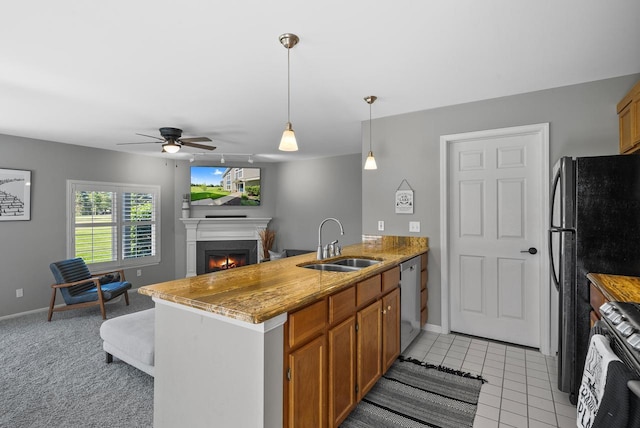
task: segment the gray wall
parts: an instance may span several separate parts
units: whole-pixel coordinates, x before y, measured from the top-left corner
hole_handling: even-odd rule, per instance
[[[142,277],[136,277],[136,269],[126,270],[125,275],[136,287],[183,277],[186,272],[186,237],[184,224],[180,220],[182,194],[189,192],[190,163],[64,144],[0,135],[0,168],[32,170],[31,221],[0,221],[0,317],[48,307],[53,279],[48,267],[51,262],[66,258],[66,183],[68,179],[161,185],[161,233],[162,262],[158,265],[142,267]],[[260,207],[240,209],[229,207],[193,207],[191,217],[203,217],[208,214],[225,215],[245,214],[251,217],[273,217],[271,227],[278,231],[276,248],[301,248],[315,250],[317,243],[317,226],[324,217],[335,216],[343,222],[347,234],[339,239],[342,244],[359,242],[361,231],[361,193],[360,154],[345,156],[300,162],[287,162],[280,164],[253,164],[262,168],[262,185],[263,203]],[[327,224],[324,234],[325,240],[339,236],[335,225]],[[25,297],[15,298],[17,288],[23,288]],[[63,302],[58,295],[58,304]]]
[[[440,197],[439,138],[443,135],[547,122],[550,122],[550,165],[563,155],[580,156],[618,154],[618,122],[615,105],[640,78],[639,74],[612,79],[424,111],[372,120],[373,149],[379,169],[375,171],[363,171],[362,187],[363,195],[362,214],[363,234],[377,234],[377,220],[385,220],[385,235],[404,235],[427,236],[430,244],[429,265],[429,324],[440,325],[441,320],[440,299],[440,286],[441,270],[439,201]],[[414,190],[415,207],[413,215],[397,215],[394,211],[394,195],[402,179],[406,179]],[[363,124],[362,145],[367,147],[370,139],[368,121]],[[409,220],[421,222],[421,233],[408,233]],[[385,102],[382,96],[378,102]]]
[[[332,221],[325,223],[322,232],[323,245],[337,238],[342,246],[361,242],[362,227],[361,218],[362,209],[361,188],[362,183],[360,153],[356,154],[312,160],[280,163],[277,179],[278,194],[276,212],[276,217],[273,222],[273,228],[277,231],[276,248],[280,250],[288,248],[316,250],[318,243],[318,228],[323,219],[334,216],[343,224],[345,235],[341,237],[338,225]]]
[[[155,158],[71,145],[0,135],[0,168],[31,170],[32,174],[31,199],[31,221],[0,221],[0,316],[23,312],[48,306],[51,293],[50,284],[54,282],[48,266],[51,262],[66,259],[66,183],[68,179],[160,185],[161,189],[162,261],[159,265],[142,267],[142,277],[136,277],[135,269],[125,271],[126,276],[135,287],[174,278],[174,256],[174,162]],[[16,298],[17,288],[24,288],[24,297]],[[58,295],[58,303],[63,302]]]

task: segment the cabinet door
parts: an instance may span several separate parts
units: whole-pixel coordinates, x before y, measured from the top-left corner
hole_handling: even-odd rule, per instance
[[[377,300],[357,313],[357,356],[358,362],[357,367],[358,401],[371,389],[377,380],[381,377],[382,363],[382,336],[381,332],[382,304],[381,300]]]
[[[329,392],[328,396],[329,406],[329,427],[337,427],[344,420],[356,404],[356,371],[355,367],[356,361],[356,334],[355,327],[357,318],[353,315],[340,324],[328,331],[329,368]]]
[[[634,123],[633,110],[634,106],[633,103],[629,103],[623,110],[619,112],[619,123],[620,153],[625,153],[630,152],[634,145],[633,136],[633,127]]]
[[[325,407],[326,349],[326,341],[325,336],[321,336],[289,354],[288,381],[288,405],[287,426],[291,428],[296,427],[323,427],[326,423]]]
[[[383,373],[386,372],[400,354],[400,291],[397,287],[395,290],[384,296],[382,301],[383,327],[382,326]]]

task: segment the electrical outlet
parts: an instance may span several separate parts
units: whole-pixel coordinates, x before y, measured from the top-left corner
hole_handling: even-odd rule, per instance
[[[378,231],[384,231],[384,222],[383,220],[379,220],[378,223]]]
[[[23,289],[21,288],[17,289],[16,290],[16,298],[20,298],[23,297]]]
[[[137,278],[138,277],[142,276],[142,270],[140,269],[138,269],[136,273],[137,274]]]
[[[420,232],[420,222],[418,221],[410,221],[409,224],[409,231],[412,232]]]

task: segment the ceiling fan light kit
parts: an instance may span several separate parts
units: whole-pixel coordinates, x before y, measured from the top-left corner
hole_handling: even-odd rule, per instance
[[[280,142],[279,150],[284,151],[297,151],[298,147],[294,131],[291,124],[290,117],[290,49],[294,47],[299,42],[299,38],[296,34],[286,33],[279,36],[280,43],[287,49],[287,103],[288,107],[287,118],[287,123]]]
[[[365,170],[376,170],[377,166],[372,150],[372,126],[371,105],[377,100],[376,96],[371,95],[364,98],[364,99],[369,105],[370,114],[369,127],[370,128],[369,133],[369,139],[370,145],[368,155],[365,162],[364,167]]]

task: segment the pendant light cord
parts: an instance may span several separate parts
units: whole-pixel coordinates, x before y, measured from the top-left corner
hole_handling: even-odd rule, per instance
[[[287,80],[288,92],[288,123],[290,123],[290,48],[287,48],[287,64],[288,76]]]
[[[371,107],[372,102],[369,103],[370,109],[370,152],[372,152],[372,115],[371,110],[372,112],[372,105]]]

